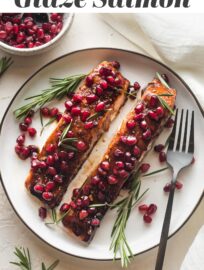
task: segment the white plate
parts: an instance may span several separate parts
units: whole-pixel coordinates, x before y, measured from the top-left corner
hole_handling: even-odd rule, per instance
[[[66,55],[50,63],[41,69],[30,78],[21,88],[11,102],[4,116],[1,126],[0,148],[1,150],[0,161],[2,182],[6,193],[16,213],[26,225],[31,230],[45,242],[63,252],[85,258],[103,260],[112,259],[113,255],[109,250],[110,242],[111,241],[110,234],[113,223],[115,219],[115,213],[111,211],[108,212],[90,245],[88,246],[80,242],[65,232],[62,227],[50,228],[43,223],[38,216],[38,208],[40,204],[32,197],[28,194],[24,186],[24,181],[29,170],[29,161],[24,162],[18,159],[14,153],[14,149],[15,141],[19,133],[18,125],[13,115],[13,110],[23,104],[25,98],[35,94],[48,86],[48,78],[53,77],[64,77],[72,74],[87,73],[102,60],[118,60],[121,64],[121,71],[131,82],[139,81],[143,87],[154,77],[156,71],[167,74],[173,87],[177,89],[177,107],[191,109],[195,111],[196,118],[195,125],[195,164],[187,169],[180,175],[179,179],[184,185],[182,190],[176,192],[170,232],[170,236],[183,226],[197,206],[202,195],[204,186],[203,175],[203,161],[204,145],[201,140],[203,139],[204,131],[203,113],[198,103],[193,96],[188,86],[172,71],[167,67],[156,61],[148,57],[132,52],[121,50],[104,48],[102,49],[89,49],[76,52]],[[158,210],[154,217],[151,225],[146,225],[143,221],[142,216],[136,208],[132,211],[127,227],[126,232],[128,241],[134,254],[138,254],[147,250],[155,246],[159,243],[160,234],[167,200],[167,196],[163,191],[163,186],[170,180],[171,176],[169,170],[162,173],[145,179],[142,183],[142,190],[150,188],[149,193],[143,198],[143,202],[148,203],[155,202],[158,206]],[[110,129],[99,142],[86,163],[70,186],[70,190],[84,181],[86,176],[93,166],[100,160],[111,138],[116,131],[125,115],[129,112],[135,101],[128,101],[121,111],[120,114],[112,124]],[[148,154],[148,160],[152,165],[151,170],[157,169],[161,166],[155,153]],[[44,133],[42,137],[38,136],[33,142],[42,146],[53,127],[51,125]],[[40,129],[39,116],[36,115],[33,125]],[[157,141],[164,142],[167,132],[164,132]],[[70,196],[70,192],[63,197],[66,199]]]

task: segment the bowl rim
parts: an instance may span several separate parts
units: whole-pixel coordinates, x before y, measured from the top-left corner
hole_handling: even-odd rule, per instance
[[[19,53],[19,54],[24,53],[38,52],[39,51],[45,49],[49,47],[60,39],[68,30],[71,26],[73,21],[74,15],[74,13],[63,13],[65,14],[64,23],[62,28],[60,32],[52,39],[47,43],[44,44],[37,47],[31,48],[17,48],[9,45],[1,41],[0,42],[0,49],[3,48],[8,52]]]

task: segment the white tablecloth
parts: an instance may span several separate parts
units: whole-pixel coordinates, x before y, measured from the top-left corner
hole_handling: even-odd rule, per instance
[[[0,79],[0,113],[1,119],[10,100],[22,83],[35,71],[44,64],[62,54],[82,48],[108,46],[128,49],[142,52],[140,49],[110,28],[95,15],[86,14],[84,15],[76,15],[71,30],[60,45],[46,54],[37,56],[33,58],[24,58],[14,57],[15,63],[4,76]],[[32,234],[22,223],[17,217],[11,207],[0,184],[0,270],[7,270],[16,269],[8,263],[14,259],[13,252],[15,246],[20,246],[29,247],[31,253],[33,265],[33,269],[38,270],[42,261],[48,264],[56,259],[60,259],[60,264],[57,270],[87,270],[101,270],[105,267],[111,270],[120,269],[120,263],[90,261],[75,258],[61,253],[48,246]],[[184,257],[187,251],[203,222],[204,214],[204,200],[199,206],[187,224],[173,237],[168,241],[168,251],[166,256],[164,270],[179,270]],[[157,248],[142,255],[137,256],[129,269],[148,270],[154,270]],[[13,179],[15,182],[15,173]],[[4,54],[0,52],[0,56]]]

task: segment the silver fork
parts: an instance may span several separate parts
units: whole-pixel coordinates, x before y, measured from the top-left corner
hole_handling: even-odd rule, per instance
[[[173,174],[171,185],[165,216],[162,229],[159,247],[157,257],[155,270],[162,270],[168,237],[169,230],[171,218],[172,209],[176,182],[178,175],[182,169],[190,165],[192,161],[194,152],[194,111],[191,112],[191,119],[189,119],[189,113],[188,109],[186,112],[182,109],[179,119],[179,114],[178,110],[176,111],[175,122],[174,127],[171,134],[169,138],[169,144],[167,154],[167,162],[170,166],[172,170]]]

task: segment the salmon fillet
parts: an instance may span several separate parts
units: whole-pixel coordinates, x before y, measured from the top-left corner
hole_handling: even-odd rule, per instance
[[[75,176],[98,140],[104,132],[108,130],[111,122],[115,118],[121,107],[125,103],[129,86],[129,81],[123,77],[118,70],[120,64],[116,62],[110,62],[104,61],[97,66],[85,79],[79,88],[75,92],[72,98],[68,99],[66,103],[66,111],[55,129],[47,140],[37,158],[31,161],[31,169],[25,183],[26,188],[37,198],[42,201],[51,208],[56,207],[61,201],[63,196],[66,191],[69,184]]]
[[[123,122],[120,129],[111,142],[102,160],[95,170],[90,175],[80,189],[74,191],[69,211],[62,221],[64,226],[73,234],[83,241],[88,242],[92,239],[96,231],[100,224],[101,219],[103,218],[109,207],[107,205],[102,207],[90,208],[89,205],[105,203],[112,204],[119,194],[121,189],[131,173],[138,168],[145,154],[149,151],[154,140],[161,131],[171,114],[167,106],[161,104],[161,97],[172,110],[175,104],[176,94],[176,90],[166,88],[158,79],[154,79],[144,90],[141,99],[137,104],[133,111],[131,111]]]

